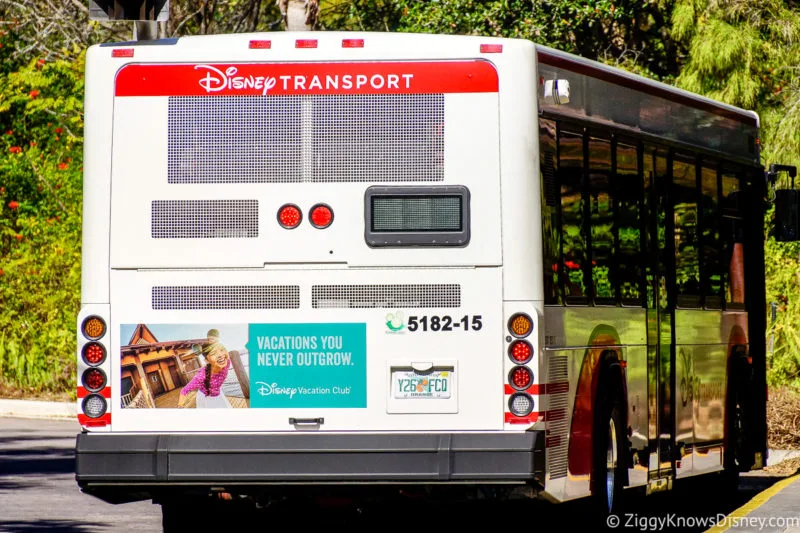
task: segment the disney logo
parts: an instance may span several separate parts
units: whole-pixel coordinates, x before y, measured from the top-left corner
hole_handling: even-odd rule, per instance
[[[266,95],[270,89],[274,88],[277,82],[276,78],[271,76],[235,76],[238,72],[238,68],[233,66],[229,67],[224,71],[210,65],[196,65],[194,70],[205,70],[205,76],[201,78],[198,82],[203,89],[208,93],[217,92],[224,90],[245,90],[249,89],[260,90],[262,95]]]
[[[257,391],[261,396],[282,395],[289,395],[291,400],[298,391],[298,389],[293,387],[281,387],[276,383],[269,384],[269,383],[258,381],[260,382],[256,382],[259,386]]]

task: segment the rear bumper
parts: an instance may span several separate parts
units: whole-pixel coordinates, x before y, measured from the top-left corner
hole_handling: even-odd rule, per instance
[[[208,485],[305,483],[310,484],[339,483],[500,482],[514,483],[532,481],[543,483],[545,460],[543,431],[520,433],[384,434],[293,434],[279,435],[249,434],[125,434],[85,433],[77,435],[76,456],[76,479],[83,489],[96,494],[103,485],[118,492],[124,486],[165,487],[171,485]]]

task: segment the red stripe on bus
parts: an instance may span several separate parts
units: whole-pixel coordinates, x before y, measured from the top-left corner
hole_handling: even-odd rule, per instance
[[[516,416],[509,412],[505,412],[505,423],[510,424],[532,424],[544,418],[543,413],[533,412],[526,416],[522,417]]]
[[[557,383],[543,384],[534,384],[524,391],[532,395],[551,394],[564,393],[569,391],[569,382],[555,382]],[[504,392],[507,396],[519,391],[508,384],[504,384]]]
[[[106,426],[111,424],[111,413],[107,413],[97,418],[91,418],[84,414],[78,414],[77,416],[79,424],[86,427],[97,427]]]
[[[89,391],[84,387],[79,386],[77,389],[77,398],[81,399],[91,394],[99,394],[107,399],[111,399],[111,387],[106,387],[99,391],[94,393]]]
[[[297,63],[127,64],[116,73],[115,95],[121,97],[144,96],[268,96],[336,94],[420,94],[443,93],[487,93],[498,92],[498,75],[492,64],[484,60],[465,61],[357,63],[353,62]]]

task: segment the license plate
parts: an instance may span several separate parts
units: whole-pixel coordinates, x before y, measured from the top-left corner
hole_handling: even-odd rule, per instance
[[[414,371],[396,371],[392,373],[393,395],[395,399],[447,399],[451,398],[452,382],[454,376],[452,370],[435,371],[423,373],[418,373]]]

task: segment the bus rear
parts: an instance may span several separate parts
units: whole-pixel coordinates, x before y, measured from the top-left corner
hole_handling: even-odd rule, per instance
[[[544,440],[540,418],[539,314],[541,265],[531,260],[542,239],[526,220],[539,218],[538,184],[531,180],[536,154],[533,44],[480,38],[327,33],[314,35],[272,34],[183,38],[142,45],[96,46],[87,53],[86,136],[82,308],[78,318],[79,420],[84,430],[77,440],[77,480],[84,490],[110,502],[162,497],[185,490],[317,483],[502,483],[511,488],[544,482]]]

